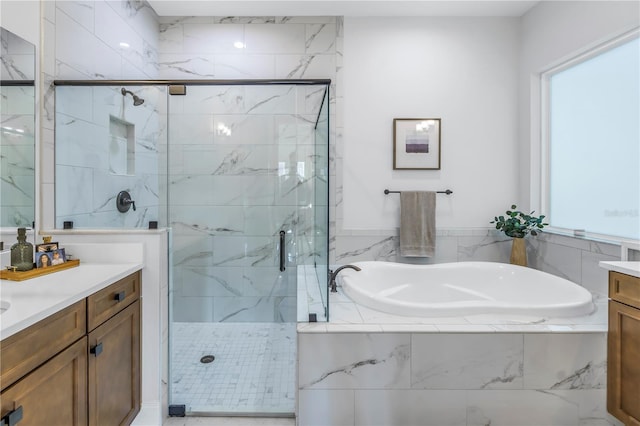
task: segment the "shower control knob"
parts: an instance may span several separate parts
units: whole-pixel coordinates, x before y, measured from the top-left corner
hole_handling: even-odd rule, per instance
[[[119,212],[124,213],[128,211],[131,206],[135,212],[136,211],[135,202],[136,201],[132,200],[130,194],[126,191],[121,191],[116,198],[116,205]]]

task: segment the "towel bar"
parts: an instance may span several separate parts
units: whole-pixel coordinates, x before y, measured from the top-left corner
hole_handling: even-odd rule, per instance
[[[436,193],[440,193],[444,194],[449,195],[453,193],[454,192],[448,189],[444,191],[436,191]],[[400,193],[403,191],[391,191],[387,189],[385,189],[384,192],[385,195],[392,193]]]

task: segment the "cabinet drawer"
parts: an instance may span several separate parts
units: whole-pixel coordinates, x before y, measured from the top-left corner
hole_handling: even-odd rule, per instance
[[[632,276],[611,271],[609,274],[609,297],[612,299],[637,308],[640,308],[640,278],[634,277]]]
[[[84,337],[40,367],[35,370],[1,393],[1,415],[5,416],[17,409],[22,408],[22,418],[19,422],[20,426],[60,425],[71,426],[87,426],[87,381],[86,377],[87,363],[87,338]]]
[[[87,298],[87,314],[88,330],[91,331],[108,319],[128,306],[140,297],[140,273],[139,271],[120,280]]]
[[[43,363],[85,335],[86,331],[86,308],[84,299],[7,338],[0,343],[0,377],[1,389],[5,389],[17,380]]]

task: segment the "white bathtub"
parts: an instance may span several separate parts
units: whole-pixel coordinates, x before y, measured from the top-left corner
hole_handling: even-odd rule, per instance
[[[514,265],[489,262],[463,262],[428,265],[415,265],[372,261],[352,263],[362,271],[346,269],[340,273],[343,292],[357,303],[381,311],[393,314],[407,316],[434,317],[459,316],[478,314],[503,314],[554,317],[572,317],[590,314],[594,309],[591,292],[570,281],[538,270]]]

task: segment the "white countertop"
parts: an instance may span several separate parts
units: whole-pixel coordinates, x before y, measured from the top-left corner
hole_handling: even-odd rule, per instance
[[[59,311],[123,278],[132,273],[142,269],[143,265],[139,263],[82,264],[77,267],[68,269],[24,281],[17,281],[0,280],[0,301],[10,303],[9,309],[0,314],[0,340],[8,337]]]
[[[602,261],[598,263],[600,267],[613,271],[637,277],[640,277],[640,261]]]

